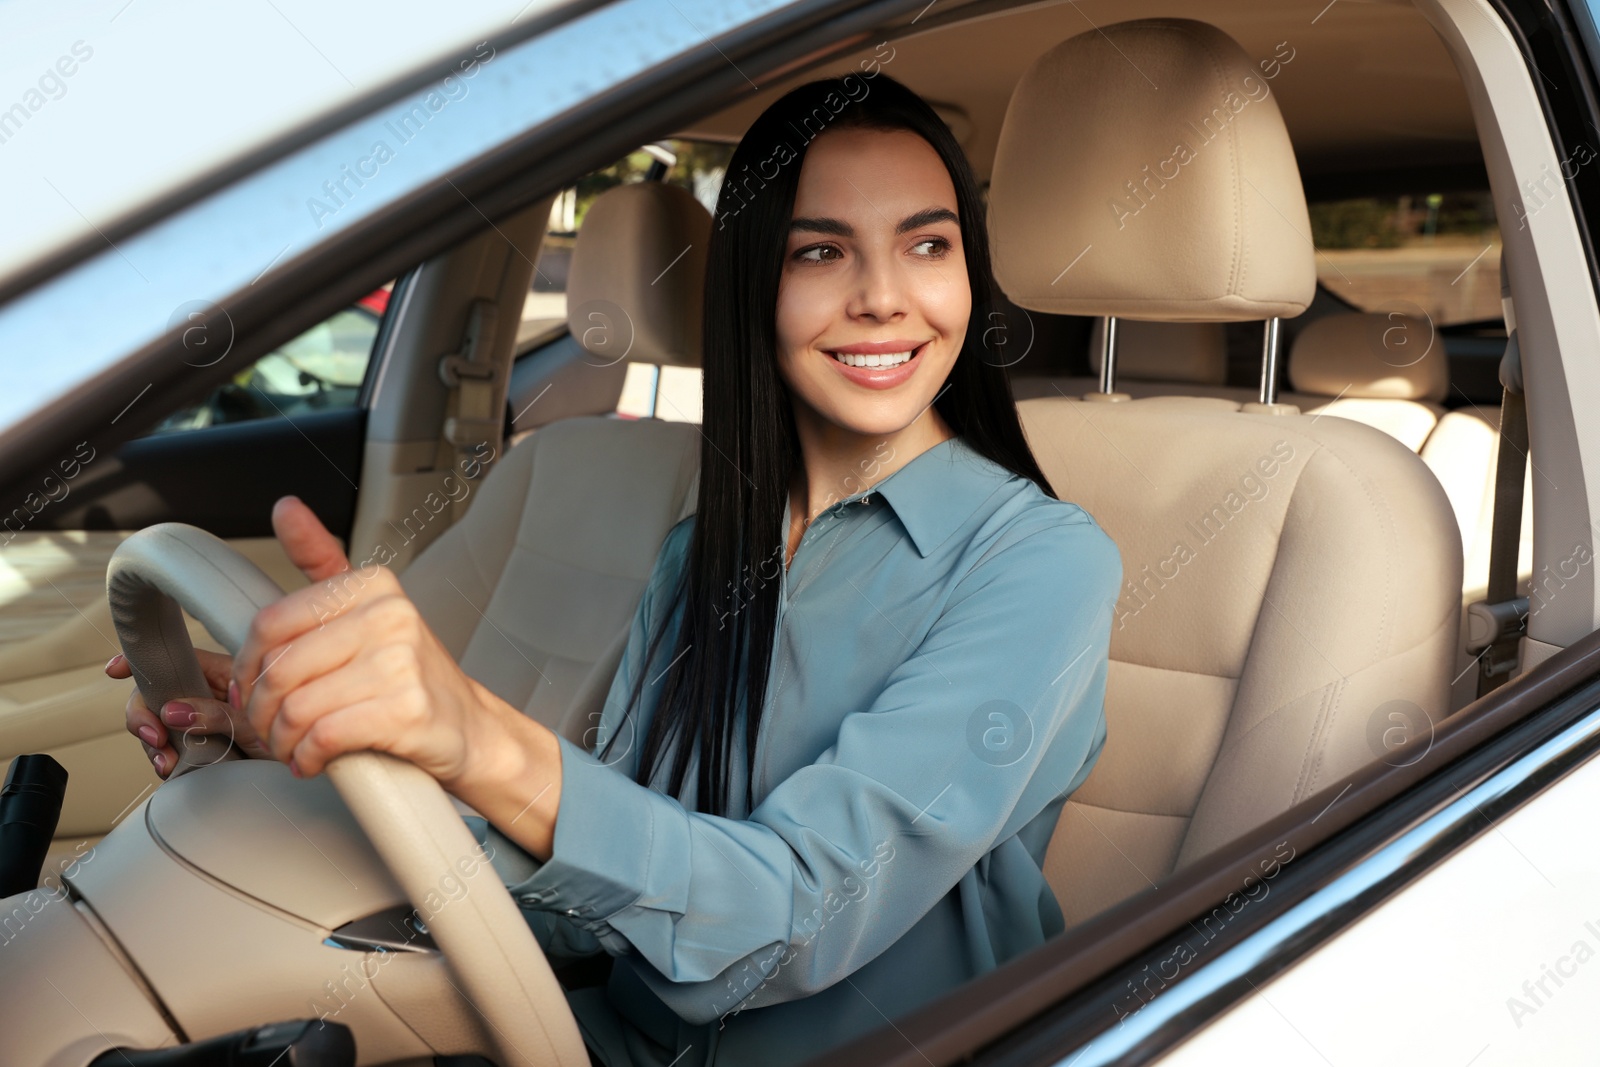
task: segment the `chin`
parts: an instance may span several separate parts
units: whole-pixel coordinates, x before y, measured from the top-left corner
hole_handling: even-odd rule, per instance
[[[926,409],[930,398],[917,398],[913,401],[899,398],[892,404],[837,403],[824,405],[815,409],[821,421],[844,431],[871,438],[885,438],[906,430]]]

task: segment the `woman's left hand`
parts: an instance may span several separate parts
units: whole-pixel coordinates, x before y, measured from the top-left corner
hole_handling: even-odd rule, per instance
[[[448,789],[475,774],[481,761],[506,748],[508,730],[504,712],[520,715],[466,675],[426,624],[390,569],[375,565],[353,571],[339,543],[302,501],[288,496],[276,504],[272,516],[275,532],[290,558],[313,583],[260,610],[234,660],[235,702],[273,754],[301,777],[317,775],[335,755],[357,750],[381,750],[419,765]]]

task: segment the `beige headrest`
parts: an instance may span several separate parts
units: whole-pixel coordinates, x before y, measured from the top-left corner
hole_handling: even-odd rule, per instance
[[[1313,298],[1315,274],[1308,213],[1294,153],[1266,76],[1234,40],[1213,26],[1187,19],[1149,19],[1121,23],[1069,39],[1044,54],[1025,73],[1012,96],[1000,135],[988,198],[996,279],[1009,298],[1025,308],[1047,312],[1169,321],[1238,321],[1300,314]]]
[[[1215,385],[1225,385],[1227,375],[1226,328],[1218,323],[1176,323],[1117,319],[1116,379]],[[1095,374],[1100,373],[1103,323],[1096,318],[1090,341],[1090,361]]]
[[[708,211],[688,191],[653,180],[613,187],[596,198],[587,211],[573,250],[567,285],[568,322],[572,336],[599,358],[689,367],[701,367],[701,319],[706,256],[712,220]]]
[[[1428,322],[1403,314],[1332,314],[1308,323],[1295,338],[1290,355],[1287,373],[1296,392],[1351,398],[1380,398],[1444,402],[1449,392],[1449,369],[1444,345]]]

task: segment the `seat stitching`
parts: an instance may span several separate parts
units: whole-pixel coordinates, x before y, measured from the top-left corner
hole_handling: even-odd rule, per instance
[[[1116,813],[1165,818],[1188,820],[1193,819],[1193,812],[1185,813],[1178,813],[1156,812],[1098,804],[1088,801],[1070,797],[1068,803]]]
[[[1250,638],[1246,645],[1243,668],[1238,676],[1234,676],[1235,684],[1242,684],[1250,659],[1251,651],[1256,645],[1262,618],[1268,606],[1267,596],[1281,557],[1284,538],[1284,529],[1290,514],[1294,510],[1296,498],[1307,471],[1317,455],[1324,447],[1321,441],[1296,434],[1299,440],[1311,446],[1311,453],[1297,473],[1293,484],[1288,487],[1289,498],[1284,507],[1275,542],[1273,559],[1267,567],[1256,610],[1256,617],[1252,625]],[[1273,419],[1278,416],[1265,416]]]
[[[1305,796],[1308,782],[1314,780],[1326,750],[1326,739],[1331,733],[1330,724],[1338,709],[1337,697],[1347,685],[1347,679],[1342,678],[1337,682],[1331,683],[1326,687],[1314,728],[1311,732],[1302,761],[1301,769],[1291,796],[1291,803]]]
[[[1301,795],[1317,745],[1321,732],[1321,725],[1326,719],[1331,695],[1336,683],[1331,682],[1323,687],[1322,697],[1313,728],[1310,733],[1302,755],[1301,763],[1291,795],[1292,799]]]
[[[1320,686],[1304,691],[1285,701],[1239,735],[1230,741],[1225,741],[1213,762],[1213,775],[1217,766],[1255,732],[1276,718],[1302,698],[1322,689],[1326,689],[1336,684],[1333,680]]]
[[[1334,449],[1325,445],[1321,449],[1343,468],[1362,489],[1374,514],[1385,528],[1390,544],[1397,544],[1397,534],[1390,509],[1374,497],[1370,483]],[[1389,553],[1384,553],[1385,579],[1383,586],[1386,594],[1383,600],[1379,626],[1374,629],[1373,655],[1382,659],[1382,651],[1388,640],[1388,627],[1390,619],[1392,592],[1395,588],[1392,571],[1392,560]],[[1450,525],[1455,526],[1453,511]]]
[[[1242,734],[1230,741],[1224,743],[1213,762],[1213,769],[1246,739],[1258,729],[1270,722],[1298,700],[1314,690],[1307,690],[1291,698],[1269,713]],[[1395,652],[1389,658],[1398,658],[1436,638],[1440,630],[1449,628],[1449,621],[1446,617],[1415,642]],[[1358,668],[1353,674],[1361,673],[1377,665],[1378,661],[1374,660]],[[1330,681],[1320,688],[1338,685],[1342,691],[1344,684]]]
[[[1316,740],[1316,755],[1308,777],[1304,784],[1304,791],[1297,791],[1291,802],[1297,802],[1314,791],[1313,784],[1319,780],[1328,752],[1327,739],[1334,734],[1334,724],[1339,717],[1344,707],[1343,699],[1330,698],[1328,710],[1323,722],[1323,727]],[[1336,694],[1341,697],[1347,685],[1347,681],[1340,681]]]

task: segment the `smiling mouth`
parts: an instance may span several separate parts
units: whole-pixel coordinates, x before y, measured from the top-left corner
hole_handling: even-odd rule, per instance
[[[928,341],[916,348],[904,352],[875,354],[857,354],[834,352],[828,353],[832,358],[851,367],[864,368],[891,368],[906,363],[927,347]]]

